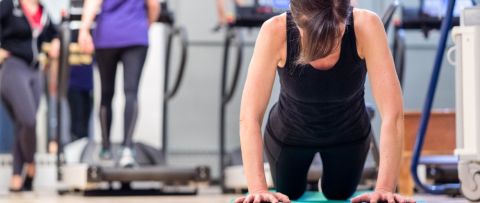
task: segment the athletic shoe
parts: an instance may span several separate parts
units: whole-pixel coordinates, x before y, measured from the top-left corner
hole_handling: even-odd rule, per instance
[[[110,149],[104,149],[102,148],[99,153],[99,156],[98,156],[100,164],[107,167],[114,166],[114,158],[112,153]]]
[[[122,151],[121,152],[121,158],[119,162],[119,165],[124,168],[131,168],[135,166],[136,165],[134,157],[135,157],[135,150],[129,147],[123,147]]]

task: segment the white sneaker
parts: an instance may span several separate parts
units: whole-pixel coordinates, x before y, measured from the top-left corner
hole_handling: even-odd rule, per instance
[[[101,166],[106,167],[114,167],[115,165],[115,159],[113,154],[110,149],[106,149],[101,148],[95,150],[99,150],[98,155],[97,153],[93,153],[93,159],[94,159],[96,163],[100,163]]]
[[[119,162],[119,165],[124,168],[131,168],[135,166],[136,165],[134,157],[135,155],[135,150],[132,150],[134,149],[128,147],[124,147],[121,152],[121,158]]]

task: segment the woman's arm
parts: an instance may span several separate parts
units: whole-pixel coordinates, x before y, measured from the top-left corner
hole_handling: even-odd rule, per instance
[[[403,198],[409,202],[414,202],[411,199],[394,194],[399,174],[399,170],[403,145],[404,128],[403,111],[403,102],[400,84],[396,73],[392,55],[390,51],[384,27],[380,19],[376,14],[362,10],[358,11],[354,13],[355,20],[355,30],[357,34],[357,43],[361,49],[359,55],[365,59],[367,67],[372,90],[382,119],[380,142],[380,167],[375,191],[373,194],[365,195],[352,199],[352,202],[359,201],[375,201],[385,200],[391,202],[397,201],[404,202]],[[368,199],[356,199],[362,197]]]
[[[263,25],[259,34],[252,59],[250,65],[246,82],[243,93],[241,106],[240,119],[240,135],[242,151],[242,157],[250,195],[236,200],[236,202],[257,202],[269,201],[274,203],[279,201],[290,202],[286,196],[281,194],[275,194],[268,192],[268,189],[264,173],[262,136],[261,131],[261,127],[263,119],[271,94],[276,72],[276,68],[279,62],[282,61],[282,55],[279,50],[283,50],[282,45],[284,46],[285,36],[279,33],[285,33],[285,22],[285,15],[274,18],[268,21]]]
[[[81,29],[79,30],[89,32],[91,27],[91,25],[94,20],[101,5],[103,1],[104,0],[85,0],[84,4],[84,8],[81,20],[82,22]]]
[[[97,12],[102,3],[102,0],[85,0],[84,4],[84,8],[81,21],[82,21],[82,24],[80,29],[79,32],[78,42],[82,49],[86,54],[90,54],[93,53],[94,47],[90,32],[91,25],[95,18],[97,14]]]
[[[148,9],[147,8],[148,19],[149,25],[150,25],[158,20],[160,13],[161,5],[158,0],[146,0],[146,4]]]
[[[218,17],[218,23],[222,25],[227,23],[226,14],[225,8],[226,4],[225,0],[216,0],[217,13]]]

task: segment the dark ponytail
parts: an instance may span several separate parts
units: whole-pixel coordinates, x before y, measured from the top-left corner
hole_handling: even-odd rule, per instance
[[[300,42],[301,46],[300,51],[300,55],[295,63],[298,65],[304,65],[318,59],[324,58],[338,50],[341,39],[342,32],[341,23],[347,24],[350,8],[350,0],[291,0],[291,9],[293,18],[297,26],[302,30],[302,34],[300,38]]]

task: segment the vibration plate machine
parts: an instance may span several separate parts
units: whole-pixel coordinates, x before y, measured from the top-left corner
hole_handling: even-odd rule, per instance
[[[152,147],[141,143],[134,143],[135,157],[138,167],[129,168],[111,167],[106,167],[99,164],[98,155],[101,146],[91,140],[78,147],[77,153],[79,158],[79,164],[66,164],[66,159],[72,150],[66,148],[76,148],[73,146],[62,146],[60,140],[60,127],[57,128],[57,143],[59,143],[58,158],[58,179],[63,187],[59,190],[60,194],[72,191],[79,191],[88,196],[131,195],[143,195],[196,194],[199,186],[209,184],[210,178],[210,171],[208,167],[176,167],[167,165],[167,107],[168,102],[175,94],[179,88],[186,64],[188,43],[187,30],[183,27],[175,27],[173,13],[168,10],[166,3],[162,3],[162,10],[158,22],[165,24],[167,28],[166,55],[165,60],[165,87],[163,93],[163,108],[163,131],[162,140],[163,146],[161,150]],[[73,22],[81,20],[83,1],[72,0],[69,19],[65,17],[60,26],[61,49],[58,84],[59,99],[66,97],[69,74],[69,66],[68,62],[69,52],[69,44],[71,40],[71,26]],[[176,36],[180,37],[181,44],[181,61],[176,80],[172,89],[169,89],[169,71],[172,40]],[[112,143],[112,152],[117,151],[122,147],[117,143]],[[59,117],[57,121],[61,120],[62,110],[59,105],[57,109]],[[115,160],[118,162],[119,157],[114,153]]]

